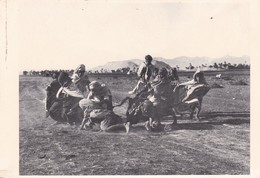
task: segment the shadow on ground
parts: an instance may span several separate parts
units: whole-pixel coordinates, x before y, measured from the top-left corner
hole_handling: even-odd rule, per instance
[[[165,131],[184,130],[210,130],[214,129],[214,126],[221,125],[233,125],[250,124],[250,113],[248,112],[210,112],[206,113],[202,113],[200,116],[200,121],[195,120],[183,119],[178,119],[178,124],[174,125],[170,124],[163,124],[157,129],[153,131],[157,132]],[[172,122],[171,120],[167,120],[167,121]],[[229,118],[224,118],[227,117]]]
[[[250,112],[209,112],[205,113],[201,113],[200,116],[202,120],[213,118],[218,117],[250,117]]]

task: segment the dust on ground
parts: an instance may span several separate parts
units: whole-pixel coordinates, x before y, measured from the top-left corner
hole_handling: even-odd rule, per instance
[[[44,104],[45,94],[45,89],[51,81],[51,78],[37,77],[20,77],[19,90],[19,134],[20,146],[19,151],[20,171],[20,175],[206,175],[221,175],[225,174],[232,175],[250,175],[250,89],[249,76],[242,75],[233,77],[234,80],[242,80],[249,85],[231,85],[229,81],[216,79],[212,77],[207,78],[210,84],[217,83],[224,87],[211,89],[203,101],[201,116],[202,120],[198,122],[186,118],[178,120],[178,125],[171,130],[152,133],[147,132],[141,123],[137,125],[127,135],[123,130],[116,133],[106,133],[95,131],[83,131],[68,125],[51,125],[55,122],[50,118],[45,118]],[[113,95],[113,102],[117,103],[123,99],[136,83],[136,79],[128,77],[113,77],[90,77],[91,80],[97,80],[106,83],[112,91]],[[117,114],[123,115],[125,111],[125,105],[115,110]],[[185,77],[181,77],[181,82],[189,79]],[[165,121],[165,125],[171,122]]]

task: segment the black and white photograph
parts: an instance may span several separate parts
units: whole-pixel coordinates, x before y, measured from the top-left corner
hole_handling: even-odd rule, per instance
[[[252,150],[256,151],[252,131],[257,125],[252,126],[251,97],[253,100],[251,83],[258,81],[252,78],[253,57],[252,52],[255,48],[252,44],[252,1],[228,0],[217,1],[199,0],[195,1],[183,0],[150,0],[132,1],[102,0],[98,1],[86,0],[11,0],[1,3],[1,9],[5,9],[1,23],[6,27],[3,31],[5,35],[0,36],[5,40],[2,70],[0,77],[5,89],[0,95],[1,109],[9,108],[9,116],[3,118],[4,122],[0,130],[8,130],[1,137],[1,146],[15,143],[13,147],[3,146],[3,164],[0,160],[0,177],[29,176],[132,176],[223,175],[259,175],[259,170],[252,171],[252,165],[256,163],[257,156],[252,156]],[[9,152],[13,153],[14,159],[8,159]],[[10,102],[9,96],[17,98]],[[15,172],[8,171],[12,165]],[[18,86],[12,88],[13,83]]]

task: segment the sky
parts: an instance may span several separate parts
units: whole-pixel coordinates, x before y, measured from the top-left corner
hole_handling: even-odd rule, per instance
[[[18,68],[21,70],[58,69],[72,69],[77,67],[81,63],[85,64],[87,68],[92,68],[110,61],[134,59],[143,59],[145,55],[149,54],[155,57],[160,57],[171,59],[180,56],[188,56],[193,57],[197,56],[220,57],[227,55],[236,56],[249,55],[249,48],[250,44],[249,37],[249,17],[250,17],[248,1],[233,1],[229,0],[213,1],[123,1],[100,1],[80,0],[76,1],[70,0],[39,0],[35,1],[29,0],[22,0],[20,1],[9,1],[7,8],[8,32],[7,30],[9,59],[17,61]]]

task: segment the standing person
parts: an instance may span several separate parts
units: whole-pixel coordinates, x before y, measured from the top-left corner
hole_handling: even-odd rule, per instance
[[[66,72],[61,72],[58,78],[58,82],[60,83],[61,87],[57,93],[56,97],[59,98],[63,98],[62,109],[62,115],[63,119],[67,120],[67,122],[71,125],[78,124],[80,123],[83,116],[83,113],[79,106],[79,101],[83,98],[84,98],[83,94],[72,81],[72,80]]]
[[[87,97],[87,94],[88,86],[90,82],[90,81],[87,74],[85,67],[85,65],[84,64],[80,64],[76,69],[73,74],[71,78],[72,78],[72,82],[75,83],[76,87],[82,92],[85,97]]]
[[[151,77],[154,71],[154,67],[155,68],[153,64],[152,65],[152,61],[153,59],[151,55],[146,55],[145,58],[145,60],[140,66],[137,73],[138,77],[140,78],[136,86],[133,90],[128,92],[128,93],[132,95],[133,94],[135,94],[139,89],[141,84],[147,84],[150,80]]]
[[[67,121],[62,118],[62,100],[56,98],[56,95],[61,86],[58,81],[58,78],[59,74],[60,73],[56,72],[52,74],[52,78],[54,79],[47,88],[46,90],[47,94],[45,109],[46,107],[46,117],[50,116],[50,117],[57,122],[54,124],[58,124],[66,122]]]

